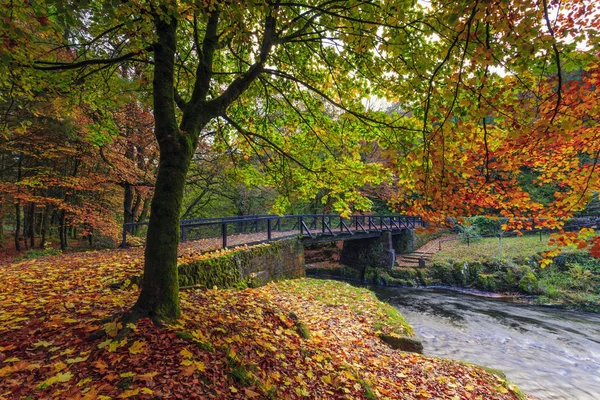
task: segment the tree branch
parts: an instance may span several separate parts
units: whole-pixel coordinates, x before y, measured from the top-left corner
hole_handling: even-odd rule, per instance
[[[552,47],[554,54],[555,61],[557,68],[558,85],[557,92],[557,99],[556,103],[550,123],[551,124],[553,123],[555,118],[558,113],[559,109],[562,99],[562,70],[560,62],[560,55],[556,43],[555,35],[549,18],[548,11],[547,0],[542,0],[544,16],[548,30],[553,39],[552,42]]]
[[[48,71],[57,70],[67,70],[78,69],[93,65],[97,65],[116,64],[133,58],[142,54],[152,52],[154,49],[152,45],[135,52],[131,52],[119,57],[104,59],[91,59],[73,63],[43,61],[34,61],[33,68],[37,70],[44,70]]]
[[[260,48],[258,61],[251,65],[246,72],[234,80],[222,94],[217,98],[206,103],[207,107],[218,115],[223,115],[228,106],[230,105],[245,91],[264,69],[264,65],[273,46],[277,42],[276,25],[276,17],[274,16],[278,7],[276,5],[265,19],[263,36]]]
[[[215,51],[219,45],[217,31],[219,20],[219,10],[217,9],[210,14],[206,28],[201,50],[197,48],[199,60],[196,72],[196,80],[190,103],[194,105],[201,101],[205,100],[210,87],[210,82],[212,77],[213,63],[213,58]]]

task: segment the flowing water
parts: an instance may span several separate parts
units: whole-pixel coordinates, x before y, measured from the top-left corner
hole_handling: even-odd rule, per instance
[[[600,400],[600,315],[591,313],[568,311],[547,307],[524,305],[477,297],[455,292],[425,289],[377,288],[376,292],[379,298],[395,306],[406,318],[423,341],[425,355],[448,358],[465,361],[502,370],[510,380],[526,393],[542,399],[587,400]]]

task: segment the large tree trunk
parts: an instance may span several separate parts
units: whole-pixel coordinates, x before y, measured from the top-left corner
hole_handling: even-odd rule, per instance
[[[180,234],[179,219],[186,177],[193,149],[190,148],[183,152],[179,151],[161,154],[154,196],[152,200],[145,252],[145,261],[142,287],[142,291],[135,307],[141,311],[159,319],[171,320],[180,316],[180,312],[178,296],[179,287],[177,263],[177,257]]]
[[[186,177],[197,136],[195,132],[183,132],[179,130],[175,114],[174,87],[174,58],[175,54],[177,22],[174,18],[167,22],[159,16],[155,16],[155,24],[158,37],[154,47],[155,62],[153,84],[155,131],[160,150],[159,164],[154,196],[152,200],[145,252],[145,259],[142,289],[133,311],[142,315],[147,315],[156,320],[173,320],[180,316],[177,258],[179,239],[179,217]]]
[[[275,39],[275,17],[268,16],[265,23],[265,33],[261,47],[259,61],[251,66],[246,72],[232,82],[219,98],[206,102],[206,96],[210,89],[213,53],[218,46],[218,29],[219,14],[216,10],[209,15],[193,92],[190,100],[186,103],[181,99],[177,102],[183,112],[179,127],[175,110],[175,87],[174,82],[177,20],[168,16],[167,7],[163,6],[164,15],[154,15],[154,22],[157,39],[154,45],[153,109],[155,122],[155,133],[160,149],[159,165],[147,236],[144,271],[141,294],[133,310],[134,314],[142,316],[147,315],[156,320],[172,320],[180,316],[177,259],[179,239],[179,220],[187,171],[199,138],[199,134],[210,120],[223,114],[228,106],[244,92],[260,73]]]

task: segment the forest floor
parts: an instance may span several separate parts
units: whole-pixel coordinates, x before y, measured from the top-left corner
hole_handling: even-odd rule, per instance
[[[521,396],[515,387],[500,377],[476,366],[392,350],[378,338],[378,332],[411,335],[411,329],[394,309],[378,301],[371,292],[339,282],[305,279],[283,281],[255,289],[237,290],[193,290],[180,292],[183,316],[177,324],[161,328],[144,319],[139,321],[129,336],[121,340],[117,339],[118,324],[111,322],[102,325],[98,321],[131,308],[140,291],[135,285],[113,290],[111,285],[141,271],[141,249],[67,254],[5,264],[0,269],[0,382],[0,399],[40,399],[53,398],[86,399],[143,398],[222,399],[303,398],[326,399],[441,399],[515,399]],[[104,328],[106,339],[89,340],[89,334]]]

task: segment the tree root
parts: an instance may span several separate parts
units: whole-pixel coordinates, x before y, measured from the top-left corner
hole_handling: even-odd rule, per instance
[[[165,326],[164,321],[154,313],[148,310],[143,310],[135,307],[124,313],[117,313],[110,317],[105,318],[99,321],[104,324],[116,321],[122,326],[115,337],[114,340],[121,340],[131,334],[132,330],[128,325],[133,324],[135,325],[140,319],[146,318],[150,318],[155,325],[161,328]],[[108,335],[104,328],[102,328],[97,330],[88,336],[87,340],[92,341],[104,338]]]

